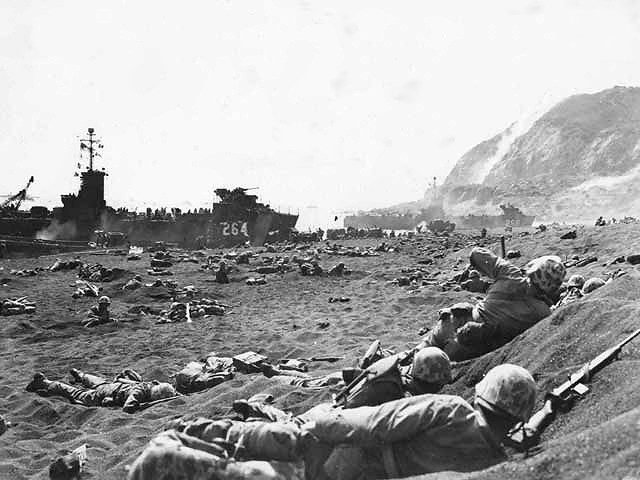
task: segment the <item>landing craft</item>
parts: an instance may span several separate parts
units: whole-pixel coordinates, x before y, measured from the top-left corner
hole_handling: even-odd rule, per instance
[[[87,138],[80,140],[81,153],[88,153],[88,168],[80,173],[80,190],[75,194],[61,195],[62,206],[49,211],[46,207],[32,207],[30,211],[19,210],[20,203],[25,199],[27,189],[33,180],[33,176],[25,188],[2,204],[0,208],[0,239],[24,247],[40,237],[39,247],[53,241],[59,250],[67,243],[76,243],[85,247],[96,230],[123,232],[127,237],[129,242],[141,245],[162,241],[190,248],[235,246],[248,242],[254,245],[260,245],[268,239],[272,241],[288,238],[298,219],[298,215],[281,213],[258,201],[258,196],[247,194],[250,188],[216,189],[215,193],[220,200],[212,203],[211,208],[202,208],[184,213],[178,208],[151,210],[141,213],[121,208],[117,210],[107,205],[104,194],[106,171],[94,169],[94,162],[100,155],[97,151],[104,147],[96,137],[94,129],[89,127]]]
[[[456,223],[460,228],[491,228],[514,227],[531,227],[536,217],[531,215],[526,215],[518,208],[510,204],[503,204],[499,206],[502,211],[502,215],[476,215],[472,214],[458,217],[453,217],[452,221]]]

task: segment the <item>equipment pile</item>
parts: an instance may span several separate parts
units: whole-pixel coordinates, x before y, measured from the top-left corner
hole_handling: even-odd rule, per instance
[[[0,304],[0,315],[5,316],[24,314],[28,314],[35,313],[35,303],[26,300],[27,298],[26,296],[14,300],[8,299],[3,300]]]

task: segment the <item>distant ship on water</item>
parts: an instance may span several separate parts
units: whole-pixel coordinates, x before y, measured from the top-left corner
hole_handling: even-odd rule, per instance
[[[149,209],[145,212],[132,212],[125,209],[115,210],[107,205],[104,195],[106,171],[94,169],[94,162],[99,155],[98,150],[102,145],[95,135],[94,129],[89,127],[87,138],[80,141],[81,152],[88,153],[88,168],[80,173],[80,187],[78,193],[61,195],[62,206],[50,210],[45,207],[33,207],[29,210],[21,210],[20,206],[27,197],[27,190],[33,181],[32,176],[26,188],[0,204],[0,239],[34,239],[38,237],[53,240],[87,241],[93,238],[95,230],[116,231],[126,234],[129,243],[142,244],[160,241],[175,243],[185,247],[214,247],[233,246],[248,242],[254,245],[262,244],[268,238],[273,240],[286,238],[297,222],[298,215],[279,212],[258,201],[258,197],[247,193],[249,189],[240,187],[232,189],[221,188],[214,190],[219,200],[212,203],[211,207],[184,213],[178,208],[154,210]]]

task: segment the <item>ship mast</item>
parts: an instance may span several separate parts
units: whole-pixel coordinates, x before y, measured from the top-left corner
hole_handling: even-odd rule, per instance
[[[100,144],[98,140],[94,138],[95,135],[94,128],[88,128],[88,133],[89,139],[80,139],[81,145],[81,149],[89,149],[89,171],[93,171],[93,163],[94,157],[99,156],[96,150],[98,148],[102,148],[102,144]]]

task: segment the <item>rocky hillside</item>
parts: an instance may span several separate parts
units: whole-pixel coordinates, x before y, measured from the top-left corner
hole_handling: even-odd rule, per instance
[[[474,147],[459,160],[444,183],[446,205],[452,210],[490,211],[498,204],[507,201],[520,205],[529,213],[534,213],[542,220],[563,219],[586,219],[598,215],[637,215],[640,201],[640,88],[615,87],[593,94],[575,95],[561,102],[537,119],[530,128],[520,135],[513,135],[513,125],[500,134]]]

